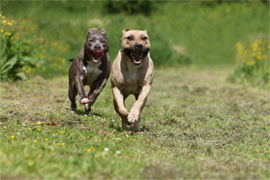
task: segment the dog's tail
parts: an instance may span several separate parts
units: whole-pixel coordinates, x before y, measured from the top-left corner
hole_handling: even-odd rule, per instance
[[[73,58],[69,59],[69,61],[71,62],[75,59]]]

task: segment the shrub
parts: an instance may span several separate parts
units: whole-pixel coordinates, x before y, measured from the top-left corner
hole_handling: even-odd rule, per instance
[[[235,82],[249,82],[253,84],[260,84],[262,85],[269,84],[270,80],[270,58],[269,51],[270,49],[269,44],[269,40],[255,40],[248,45],[249,46],[245,46],[241,43],[239,41],[236,45],[237,53],[236,58],[237,60],[240,64],[230,77],[230,81],[231,80]]]
[[[112,13],[117,13],[136,14],[141,14],[148,15],[152,12],[154,8],[154,4],[152,1],[136,0],[131,0],[113,1],[109,0],[105,2],[104,6],[105,12]]]
[[[39,26],[31,21],[29,21],[26,19],[14,21],[8,21],[5,17],[0,14],[1,23],[0,34],[1,41],[0,54],[0,81],[9,81],[24,80],[28,78],[33,75],[41,75],[44,77],[50,77],[52,76],[66,73],[68,64],[66,58],[63,58],[63,56],[71,47],[67,44],[54,39],[48,38],[43,38],[39,36],[38,30]]]
[[[36,59],[33,55],[33,47],[29,42],[25,41],[18,40],[14,38],[16,33],[14,26],[15,21],[10,21],[6,20],[5,16],[2,16],[0,13],[2,27],[1,25],[0,35],[1,41],[0,56],[1,60],[0,61],[0,81],[5,81],[9,80],[14,81],[19,80],[23,80],[27,79],[26,73],[27,71],[31,71],[31,68],[35,68],[36,67],[35,63]]]

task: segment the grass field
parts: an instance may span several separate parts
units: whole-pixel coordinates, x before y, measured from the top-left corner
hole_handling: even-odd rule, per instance
[[[3,58],[12,59],[16,55],[26,61],[33,59],[33,66],[25,65],[11,73],[23,72],[30,78],[26,81],[0,82],[0,179],[212,179],[270,179],[270,120],[269,91],[270,73],[270,54],[269,7],[269,2],[216,3],[208,1],[188,2],[151,2],[155,9],[148,14],[133,14],[125,12],[110,14],[103,5],[109,1],[76,1],[44,1],[0,1],[0,18],[1,22],[0,33],[1,40],[0,53],[0,71]],[[142,114],[141,131],[137,133],[122,131],[120,119],[114,110],[112,103],[112,95],[109,82],[92,108],[94,114],[84,117],[84,108],[80,105],[77,113],[73,114],[69,110],[69,101],[67,93],[68,82],[67,71],[70,64],[68,60],[78,54],[84,42],[87,30],[93,27],[102,27],[106,29],[110,47],[110,56],[112,62],[121,45],[120,40],[122,28],[146,29],[151,39],[151,53],[155,66],[155,77],[152,90]],[[10,46],[6,56],[2,55],[3,42]],[[255,83],[248,83],[248,79],[237,78],[252,73],[251,79]],[[126,105],[130,108],[134,102],[134,97],[129,97]],[[264,74],[258,78],[258,64]],[[26,51],[20,51],[21,45],[25,46]],[[245,65],[235,73],[240,64]],[[267,80],[264,85],[261,77]]]
[[[38,76],[25,82],[19,82],[13,85],[5,83],[0,83],[1,159],[1,179],[43,178],[50,179],[115,178],[113,179],[140,178],[169,179],[269,179],[269,148],[270,144],[269,139],[270,124],[269,117],[269,94],[265,90],[231,84],[226,81],[228,75],[227,70],[217,68],[210,71],[206,69],[169,69],[157,71],[153,87],[142,117],[141,132],[136,134],[120,131],[120,119],[113,109],[110,85],[108,84],[93,107],[93,115],[86,118],[83,114],[83,107],[79,105],[79,114],[73,114],[68,110],[69,104],[67,96],[67,88],[68,82],[66,76],[45,80]],[[131,96],[127,103],[129,107],[134,101]]]

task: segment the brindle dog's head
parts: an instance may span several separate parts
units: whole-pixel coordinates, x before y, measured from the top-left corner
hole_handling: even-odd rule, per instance
[[[84,46],[85,51],[92,62],[97,63],[102,59],[102,57],[106,55],[106,54],[109,50],[108,42],[105,29],[100,28],[92,28],[88,30],[88,34],[86,38],[86,40]]]
[[[147,55],[150,49],[150,44],[149,37],[146,30],[143,31],[139,30],[133,30],[125,29],[122,31],[123,35],[121,39],[122,41],[122,48],[124,51],[124,52],[129,58],[132,62],[132,63],[136,65],[140,65],[143,61],[143,60]]]

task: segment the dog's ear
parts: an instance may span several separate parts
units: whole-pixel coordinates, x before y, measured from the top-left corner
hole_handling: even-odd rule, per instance
[[[143,30],[146,34],[147,34],[147,30]]]
[[[99,31],[101,35],[105,35],[106,37],[106,31],[102,28],[98,28],[98,32]]]
[[[90,28],[92,29],[88,29],[88,34],[95,33],[96,33],[97,29],[98,28]]]
[[[123,29],[122,31],[122,35],[123,34],[129,31],[129,29]]]

